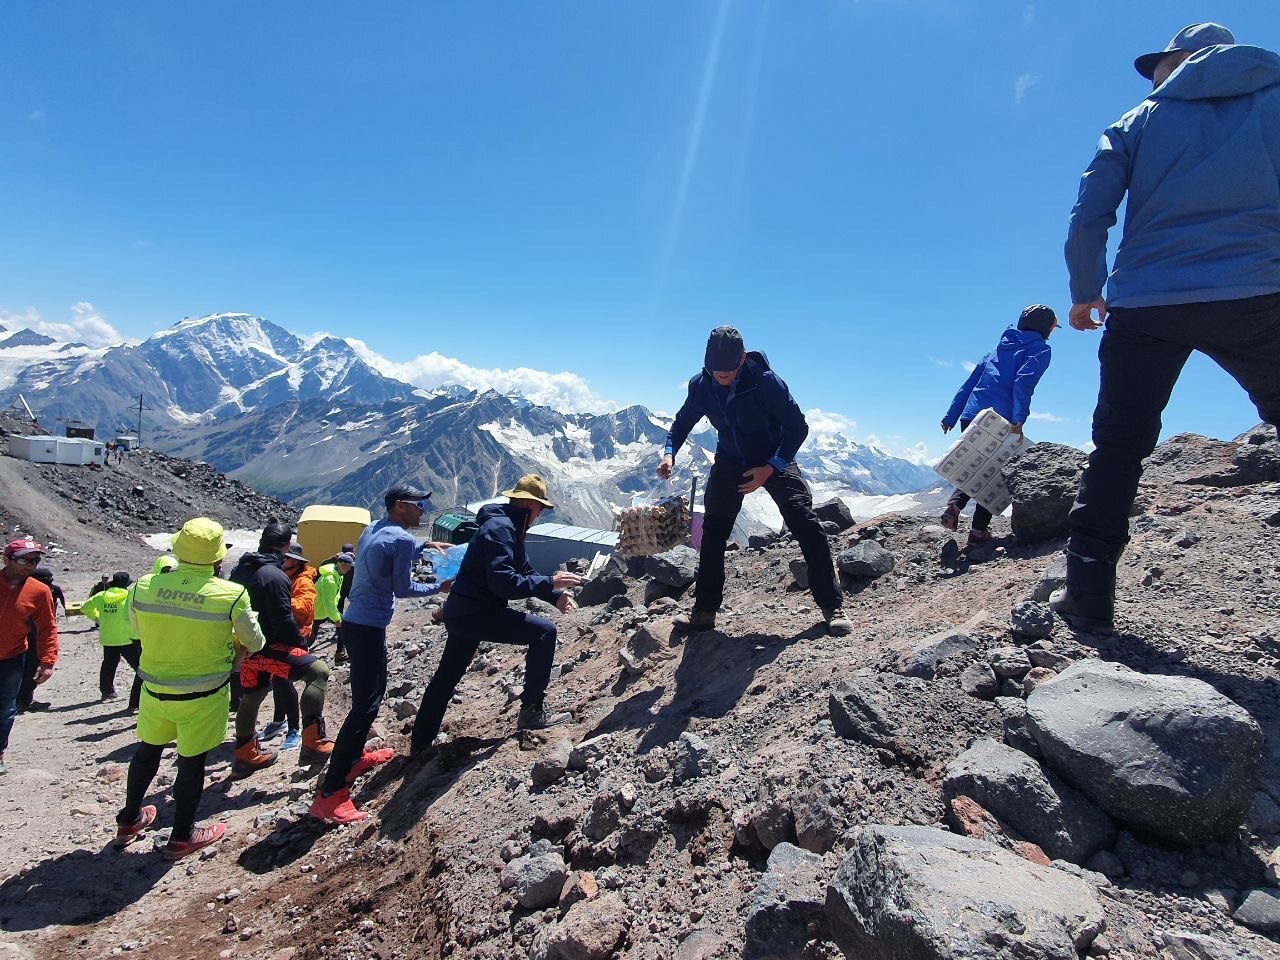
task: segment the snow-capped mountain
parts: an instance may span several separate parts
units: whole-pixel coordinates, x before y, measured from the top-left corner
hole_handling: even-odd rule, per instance
[[[108,432],[135,419],[139,394],[150,409],[145,421],[160,427],[213,421],[233,413],[263,409],[284,402],[322,396],[337,398],[354,396],[367,403],[413,396],[413,387],[384,376],[360,359],[345,341],[327,337],[309,345],[276,324],[247,314],[225,313],[181,321],[142,342],[92,350],[84,348],[67,355],[52,342],[44,346],[8,378],[0,368],[0,398],[10,402],[21,392],[46,422],[62,416],[75,416]]]
[[[92,349],[80,344],[60,344],[26,330],[0,336],[0,402],[12,402],[20,392],[48,424],[58,417],[76,417],[106,432],[135,421],[137,396],[145,397],[147,442],[165,451],[208,462],[250,484],[295,503],[330,502],[379,507],[381,493],[395,482],[411,479],[434,491],[438,509],[493,497],[526,471],[544,474],[559,505],[559,521],[611,527],[615,510],[638,495],[686,492],[695,476],[705,479],[714,453],[715,434],[704,424],[681,452],[672,483],[659,482],[653,473],[670,423],[638,405],[608,414],[564,414],[497,391],[476,392],[454,383],[430,392],[387,377],[365,362],[346,340],[328,337],[307,341],[266,320],[243,313],[224,313],[181,321],[140,343]],[[916,502],[908,494],[938,484],[934,473],[838,435],[811,437],[798,458],[820,500],[841,495],[855,508],[907,509]],[[768,495],[757,492],[744,504],[743,532],[780,524]]]

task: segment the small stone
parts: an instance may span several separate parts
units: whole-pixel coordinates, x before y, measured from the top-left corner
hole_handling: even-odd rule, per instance
[[[972,663],[961,672],[960,679],[960,685],[966,694],[984,700],[991,700],[998,694],[1000,687],[999,681],[988,664],[984,663]]]
[[[239,928],[239,920],[235,915],[229,913],[225,920],[222,930],[223,934],[232,934],[238,932]]]
[[[1029,696],[1040,685],[1053,679],[1058,675],[1055,671],[1045,667],[1033,667],[1023,678],[1021,691],[1024,698]]]
[[[1010,625],[1014,633],[1024,637],[1033,638],[1049,637],[1053,633],[1054,623],[1054,615],[1046,604],[1033,601],[1024,601],[1011,608]]]

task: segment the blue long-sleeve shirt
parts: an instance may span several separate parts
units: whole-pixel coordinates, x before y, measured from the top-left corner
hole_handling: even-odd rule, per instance
[[[727,388],[719,385],[711,374],[704,370],[689,381],[687,398],[677,414],[667,438],[666,453],[675,455],[699,420],[705,416],[717,431],[717,454],[727,456],[748,467],[771,465],[780,473],[785,471],[808,434],[807,422],[784,381],[771,370],[763,354],[750,352],[735,381]]]
[[[1004,332],[997,347],[978,364],[955,396],[943,422],[952,428],[958,420],[970,421],[985,409],[992,408],[1012,424],[1023,424],[1029,415],[1032,396],[1040,378],[1051,362],[1051,347],[1040,333],[1011,327]]]
[[[392,619],[396,597],[425,597],[439,593],[439,585],[425,585],[416,583],[411,576],[414,559],[418,549],[416,539],[404,528],[385,517],[367,528],[358,540],[352,587],[343,616],[343,620],[375,628],[386,627]]]

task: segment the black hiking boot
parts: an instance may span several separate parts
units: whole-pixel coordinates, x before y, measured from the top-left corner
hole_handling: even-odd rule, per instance
[[[1075,630],[1094,633],[1114,633],[1114,606],[1116,565],[1110,562],[1091,559],[1067,550],[1067,585],[1051,594],[1049,607]]]
[[[713,612],[700,610],[695,608],[687,615],[678,615],[673,620],[674,627],[679,630],[692,631],[709,630],[714,629],[717,615]]]
[[[517,724],[517,731],[534,730],[540,730],[567,722],[572,719],[572,713],[566,712],[548,713],[541,702],[523,705],[520,711]]]

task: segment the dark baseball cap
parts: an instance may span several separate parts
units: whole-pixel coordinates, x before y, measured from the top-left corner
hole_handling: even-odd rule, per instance
[[[1047,338],[1050,333],[1058,324],[1055,312],[1048,306],[1041,304],[1035,304],[1025,308],[1020,315],[1017,326],[1019,330],[1036,332]]]
[[[384,505],[389,512],[397,501],[413,502],[432,498],[431,492],[423,490],[411,484],[397,484],[388,490],[384,496]]]
[[[737,370],[743,358],[744,352],[744,342],[741,333],[733,326],[721,326],[712,330],[707,343],[704,361],[705,368],[711,372],[727,372]]]
[[[1211,22],[1205,22],[1190,25],[1182,29],[1169,43],[1164,50],[1142,55],[1135,59],[1134,64],[1136,71],[1147,80],[1152,80],[1159,61],[1167,54],[1178,51],[1187,51],[1194,52],[1214,45],[1230,45],[1236,42],[1233,33],[1224,26]]]

